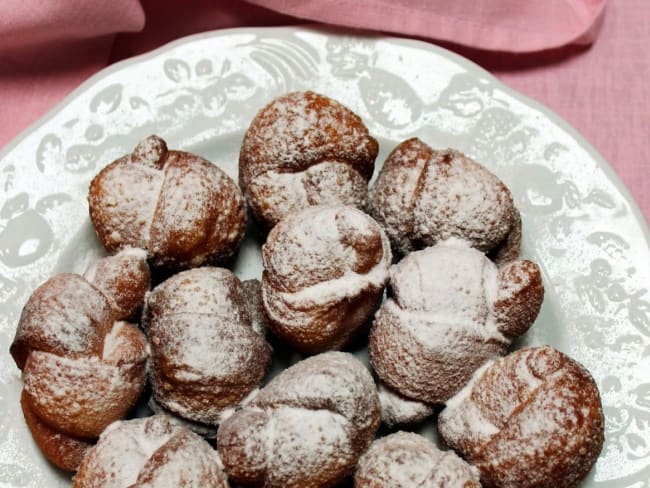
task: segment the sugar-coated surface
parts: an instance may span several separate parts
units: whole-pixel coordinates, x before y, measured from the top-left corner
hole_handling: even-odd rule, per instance
[[[240,182],[255,215],[270,228],[287,215],[311,205],[341,203],[364,208],[367,201],[367,182],[372,175],[378,150],[378,144],[368,133],[360,118],[335,100],[310,92],[295,92],[278,97],[257,114],[246,133],[241,148],[239,164]]]
[[[431,404],[443,403],[459,390],[467,382],[474,371],[491,358],[504,354],[513,338],[525,332],[535,320],[543,298],[543,289],[539,268],[533,262],[516,260],[505,264],[499,268],[481,252],[471,247],[467,241],[451,238],[431,247],[411,253],[390,269],[390,294],[375,316],[369,342],[369,351],[372,364],[380,379],[397,392],[409,398]]]
[[[390,286],[393,293],[377,312],[370,338],[370,355],[373,366],[378,375],[388,386],[407,397],[432,404],[442,403],[462,387],[476,368],[488,359],[505,351],[509,341],[499,330],[493,311],[493,302],[499,284],[497,267],[481,253],[455,239],[421,251],[414,252],[392,267]]]
[[[131,315],[140,308],[149,283],[149,271],[142,252],[127,250],[116,255],[100,259],[90,267],[86,275],[64,274],[53,277],[35,290],[23,310],[11,351],[16,362],[23,371],[24,388],[21,402],[35,440],[50,461],[66,469],[77,468],[80,442],[97,437],[108,424],[123,417],[135,404],[144,389],[149,350],[145,337],[137,326],[119,320]]]
[[[369,373],[358,360],[348,353],[330,352],[308,358],[288,368],[275,378],[246,406],[227,419],[219,428],[217,446],[229,473],[236,481],[245,482],[254,478],[266,487],[304,487],[331,486],[353,470],[358,457],[371,442],[379,423],[379,407],[375,385]]]
[[[439,431],[446,442],[479,468],[484,486],[531,487],[574,487],[579,483],[594,463],[602,447],[604,432],[604,419],[598,391],[592,378],[583,367],[555,349],[547,346],[519,350],[482,368],[456,397],[451,399],[439,417]]]
[[[143,322],[151,343],[152,355],[150,375],[155,401],[175,414],[188,420],[214,426],[218,423],[224,410],[234,407],[259,385],[270,363],[270,348],[263,335],[254,330],[246,303],[246,295],[238,278],[230,271],[224,268],[202,267],[178,273],[156,287],[147,297]]]
[[[390,428],[401,425],[407,425],[421,422],[433,414],[434,409],[433,406],[416,400],[413,400],[403,396],[386,386],[383,382],[379,381],[377,385],[381,411],[381,421]]]
[[[355,477],[355,488],[408,488],[419,487],[426,488],[481,488],[478,471],[451,451],[443,452],[427,439],[414,433],[398,432],[374,441],[367,452],[360,458]]]
[[[465,239],[474,247],[487,253],[505,240],[518,221],[510,192],[498,178],[482,166],[455,150],[434,150],[416,138],[402,142],[389,155],[370,193],[371,214],[385,227],[394,249],[405,254],[453,237]]]
[[[31,347],[60,354],[92,354],[101,350],[101,343],[103,336],[112,326],[113,312],[109,300],[81,276],[72,274],[61,274],[50,279],[34,291],[23,310],[15,339],[29,343]]]
[[[144,294],[149,290],[151,279],[149,268],[146,261],[147,255],[145,250],[128,247],[114,255],[95,261],[83,275],[86,279],[101,291],[110,301],[115,311],[117,319],[127,319],[133,317],[142,308]]]
[[[168,151],[164,141],[156,136],[150,136],[141,142],[132,153],[106,166],[91,182],[88,199],[91,219],[101,241],[110,252],[130,246],[146,250],[151,261],[156,266],[171,269],[179,269],[222,261],[233,254],[243,235],[245,224],[243,196],[236,184],[217,166],[196,155],[179,151]]]
[[[74,488],[175,488],[181,486],[190,486],[216,488],[227,488],[228,484],[223,471],[223,467],[215,450],[202,439],[189,431],[172,423],[164,416],[157,415],[152,417],[114,423],[102,433],[99,442],[90,452],[84,461],[74,481]]]
[[[263,248],[264,273],[262,283],[262,298],[270,329],[297,349],[315,352],[341,347],[372,314],[381,297],[392,256],[386,234],[371,217],[352,207],[337,205],[310,207],[281,221],[271,232]]]

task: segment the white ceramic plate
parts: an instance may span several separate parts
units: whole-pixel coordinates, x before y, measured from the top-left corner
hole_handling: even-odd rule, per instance
[[[7,351],[22,307],[33,288],[57,271],[82,271],[89,260],[101,253],[87,216],[86,194],[89,181],[102,166],[132,149],[139,139],[156,132],[167,140],[170,147],[193,151],[215,162],[236,177],[238,150],[245,129],[256,111],[275,96],[291,90],[311,89],[336,98],[360,115],[380,142],[379,164],[398,142],[414,135],[435,147],[457,147],[490,168],[510,186],[524,220],[523,254],[542,265],[547,293],[544,305],[536,324],[518,345],[551,344],[582,362],[594,375],[601,390],[606,413],[606,445],[584,487],[650,487],[650,300],[650,254],[646,222],[610,167],[575,131],[553,113],[509,89],[474,64],[433,45],[399,39],[298,28],[225,30],[186,38],[150,53],[112,66],[89,80],[0,154],[0,419],[0,486],[50,487],[69,486],[69,480],[43,459],[24,424],[19,406],[21,377]],[[241,278],[259,277],[261,269],[258,240],[247,238],[234,269]]]

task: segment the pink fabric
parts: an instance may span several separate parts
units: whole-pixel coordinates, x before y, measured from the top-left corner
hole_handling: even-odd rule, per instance
[[[291,0],[169,0],[84,0],[5,0],[0,3],[0,148],[7,143],[90,75],[110,63],[149,50],[181,36],[212,29],[241,26],[284,25],[308,21],[371,29],[430,40],[465,55],[490,71],[511,87],[545,104],[571,123],[602,153],[630,189],[648,220],[650,213],[650,195],[645,192],[650,179],[645,167],[650,158],[650,148],[645,142],[650,132],[650,61],[647,51],[650,40],[650,11],[645,0],[611,0],[605,10],[605,0],[546,0],[542,2],[514,0]]]
[[[605,0],[555,0],[533,1],[511,0],[351,0],[315,1],[293,0],[248,0],[254,3],[297,17],[339,25],[365,27],[391,32],[450,41],[460,44],[473,46],[488,50],[523,52],[552,48],[575,42],[590,42],[595,35],[591,28],[604,9]]]

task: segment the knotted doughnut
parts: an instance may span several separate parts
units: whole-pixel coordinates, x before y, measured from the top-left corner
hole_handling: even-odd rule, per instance
[[[102,434],[98,442],[85,458],[74,478],[73,488],[170,488],[183,487],[228,488],[227,478],[223,471],[223,466],[216,451],[204,440],[190,431],[173,423],[166,416],[157,415],[150,417],[112,423]]]
[[[482,166],[456,150],[434,150],[416,137],[400,143],[387,158],[370,193],[370,213],[384,228],[396,253],[404,254],[430,246],[450,238],[464,239],[473,247],[485,253],[492,253],[496,259],[503,262],[518,257],[521,235],[521,221],[509,190],[496,176]]]
[[[254,216],[266,227],[271,228],[284,217],[308,206],[339,203],[365,209],[368,197],[368,182],[373,174],[374,164],[378,151],[378,142],[369,135],[361,119],[340,103],[325,96],[308,91],[290,93],[276,98],[256,115],[246,133],[241,148],[239,162],[239,181]]]
[[[97,174],[90,184],[88,199],[91,222],[103,245],[112,252],[127,246],[137,247],[147,251],[150,263],[154,267],[175,270],[207,264],[222,263],[233,255],[244,234],[245,218],[243,195],[236,183],[214,164],[196,155],[187,152],[168,150],[165,142],[157,136],[150,136],[139,143],[132,153],[114,161]]]
[[[369,351],[371,362],[377,375],[392,389],[408,398],[431,404],[443,403],[465,385],[475,370],[492,357],[504,354],[512,339],[524,333],[532,324],[538,314],[543,298],[543,287],[539,267],[531,261],[520,260],[512,261],[499,268],[482,253],[470,247],[464,241],[450,240],[424,250],[413,252],[391,268],[390,294],[375,317],[369,339]]]
[[[66,470],[76,469],[84,453],[108,424],[125,416],[138,399],[144,388],[148,347],[144,336],[137,327],[121,320],[132,316],[141,306],[150,278],[144,252],[128,248],[115,256],[103,258],[84,276],[73,274],[60,274],[48,280],[34,291],[23,309],[10,351],[17,365],[23,372],[24,387],[21,402],[26,421],[36,442],[49,460]]]
[[[350,353],[328,352],[300,361],[279,374],[249,403],[226,420],[219,427],[217,442],[218,450],[231,480],[240,485],[291,488],[304,488],[331,487],[352,473],[359,457],[371,443],[379,424],[379,407],[375,385],[369,371]]]
[[[564,354],[549,346],[522,349],[489,363],[478,371],[469,384],[448,402],[439,417],[439,431],[446,443],[479,469],[483,487],[565,488],[578,486],[596,461],[604,441],[604,418],[598,389],[592,377],[584,367]]]
[[[415,433],[397,432],[374,441],[366,453],[360,458],[354,481],[354,488],[441,488],[481,488],[477,469],[471,466],[460,458],[452,451],[442,451],[427,439]]]
[[[263,336],[253,328],[241,282],[231,271],[222,268],[200,267],[178,273],[159,285],[147,295],[143,324],[151,344],[150,380],[155,403],[185,420],[215,427],[225,410],[235,407],[260,384],[270,364],[271,349]]]
[[[369,319],[381,300],[391,260],[390,246],[384,232],[371,217],[352,207],[337,205],[310,207],[283,219],[269,234],[263,249],[262,299],[269,326],[273,333],[297,350],[314,354],[329,349],[336,349],[349,342]]]

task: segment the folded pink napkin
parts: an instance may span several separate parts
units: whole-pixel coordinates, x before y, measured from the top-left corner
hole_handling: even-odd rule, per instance
[[[447,41],[488,50],[515,52],[528,52],[552,48],[572,43],[591,43],[594,39],[597,23],[604,9],[605,0],[546,0],[542,1],[498,0],[362,0],[355,1],[341,0],[318,1],[290,0],[248,0],[253,3],[296,17],[351,27],[362,27]]]
[[[349,0],[252,0],[248,3],[236,0],[187,0],[183,1],[145,0],[84,0],[4,0],[0,5],[0,136],[1,147],[87,77],[111,61],[143,52],[180,36],[211,29],[250,25],[273,25],[293,23],[301,19],[448,41],[489,50],[524,52],[551,48],[575,42],[591,42],[605,0],[546,0],[542,2],[523,2],[519,0]]]

